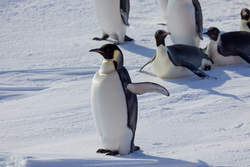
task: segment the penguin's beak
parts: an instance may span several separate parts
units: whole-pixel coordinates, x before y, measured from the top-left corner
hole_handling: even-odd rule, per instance
[[[92,49],[88,52],[96,52],[101,54],[104,58],[105,59],[113,59],[113,54],[107,53],[103,51],[102,52],[102,48],[98,48],[96,49]]]
[[[99,49],[101,48],[96,48],[98,49],[92,49],[88,52],[92,52],[105,53]]]
[[[208,35],[208,32],[205,32],[202,34],[207,35]]]
[[[161,35],[164,36],[171,35],[171,33],[169,32],[167,32]]]

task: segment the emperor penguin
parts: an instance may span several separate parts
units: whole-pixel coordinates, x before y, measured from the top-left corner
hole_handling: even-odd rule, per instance
[[[211,59],[214,63],[214,65],[220,66],[227,65],[239,64],[246,63],[246,62],[250,63],[250,32],[242,31],[237,31],[220,34],[220,30],[218,28],[214,27],[210,27],[204,34],[208,35],[210,38],[210,40],[208,44],[206,49],[206,53]]]
[[[98,22],[102,30],[102,32],[103,36],[101,38],[97,37],[93,38],[93,40],[105,40],[109,37],[110,37],[118,41],[116,44],[123,44],[125,40],[126,41],[132,41],[133,39],[126,36],[126,26],[129,26],[128,20],[129,18],[130,5],[130,1],[128,0],[94,0],[95,11]]]
[[[212,62],[207,55],[203,53],[202,49],[189,45],[177,44],[165,47],[165,37],[170,33],[163,30],[159,30],[155,33],[156,49],[156,53],[152,59],[142,67],[139,71],[141,71],[147,64],[152,63],[152,65],[154,72],[158,77],[162,78],[171,79],[185,77],[195,74],[199,77],[203,79],[217,79],[214,77],[210,76],[202,71],[202,69],[206,70],[210,70],[212,65]]]
[[[198,47],[200,46],[200,40],[203,40],[203,21],[202,12],[200,4],[198,0],[170,0],[168,1],[167,14],[167,27],[169,32],[170,30],[171,34],[171,39],[174,45],[175,44],[181,44],[190,45]]]
[[[158,1],[158,5],[159,5],[162,16],[164,20],[164,23],[163,21],[162,25],[166,25],[167,23],[167,10],[168,0],[156,0]]]
[[[250,13],[249,9],[245,8],[243,9],[242,9],[240,14],[241,16],[240,32],[241,31],[245,31],[250,32]]]
[[[90,50],[90,52],[96,52],[101,54],[104,58],[104,60],[100,68],[94,76],[91,91],[91,100],[92,112],[95,124],[103,145],[104,149],[98,149],[96,153],[106,153],[106,155],[118,155],[116,154],[124,155],[128,154],[140,149],[139,147],[134,145],[134,141],[137,121],[138,107],[137,98],[136,94],[143,94],[149,92],[157,92],[168,96],[170,95],[167,89],[155,83],[147,82],[136,83],[132,83],[128,72],[123,65],[123,56],[122,52],[117,45],[111,44],[107,44],[99,48]]]

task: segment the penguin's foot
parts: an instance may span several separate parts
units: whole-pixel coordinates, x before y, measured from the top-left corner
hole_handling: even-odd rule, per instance
[[[166,23],[158,23],[158,25],[161,25],[166,26],[168,24]]]
[[[211,66],[209,65],[210,66],[205,66],[203,70],[206,71],[210,71],[211,70]]]
[[[110,36],[106,34],[105,36],[104,34],[102,38],[98,37],[93,38],[93,40],[102,41],[100,40],[105,40]]]
[[[106,153],[106,155],[113,156],[117,155],[120,153],[117,151],[112,151],[105,149],[99,149],[95,152],[98,153],[103,153],[101,154]]]
[[[140,150],[140,147],[138,146],[134,146],[134,151],[136,151]]]
[[[104,149],[99,149],[95,152],[98,153],[106,153],[110,152],[110,150]]]
[[[119,152],[118,151],[114,151],[114,152],[111,151],[109,152],[105,155],[111,156],[115,156],[119,154]]]
[[[124,40],[127,41],[132,41],[135,40],[131,38],[126,35],[125,34]]]

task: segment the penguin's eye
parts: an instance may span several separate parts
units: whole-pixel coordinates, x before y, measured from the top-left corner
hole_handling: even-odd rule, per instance
[[[110,53],[112,51],[108,48],[106,48],[105,51],[106,53]]]

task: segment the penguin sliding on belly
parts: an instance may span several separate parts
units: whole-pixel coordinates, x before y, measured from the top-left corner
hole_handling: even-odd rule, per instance
[[[94,0],[95,11],[98,22],[102,30],[102,32],[103,36],[101,38],[97,37],[93,38],[93,40],[105,40],[109,37],[110,37],[118,41],[117,45],[118,44],[123,44],[125,40],[126,41],[132,41],[133,39],[126,36],[126,26],[129,26],[128,20],[129,18],[130,4],[129,0]]]
[[[250,13],[249,9],[245,8],[243,9],[242,9],[240,14],[241,16],[240,32],[241,31],[245,31],[250,32]]]
[[[124,155],[128,154],[140,149],[139,147],[134,145],[134,141],[137,121],[137,113],[138,107],[136,94],[142,94],[150,92],[157,92],[167,96],[169,96],[169,92],[163,87],[157,84],[149,82],[135,83],[131,83],[131,80],[127,70],[123,65],[123,55],[120,49],[114,44],[107,44],[99,48],[90,50],[90,52],[96,52],[101,54],[104,58],[104,60],[100,68],[96,73],[93,80],[91,91],[91,102],[93,118],[103,146],[106,149],[101,149],[97,150],[97,153],[106,153],[106,155],[118,155],[116,154]]]
[[[164,25],[166,25],[167,21],[167,10],[168,0],[156,0],[158,1],[158,5],[159,5],[162,16],[164,20],[164,22],[159,24]]]
[[[167,27],[169,32],[170,30],[171,34],[171,39],[174,45],[175,44],[181,44],[190,45],[194,46],[199,47],[200,43],[200,40],[203,40],[203,23],[202,12],[200,4],[198,0],[170,0],[168,1],[167,14]]]
[[[238,31],[225,33],[221,35],[219,29],[215,27],[210,27],[204,34],[208,35],[210,38],[209,44],[208,44],[206,49],[206,53],[211,59],[214,63],[214,65],[222,66],[223,65],[229,65],[247,63],[245,62],[250,63],[250,33],[245,31]]]
[[[141,71],[147,64],[152,63],[153,68],[154,72],[158,77],[163,78],[169,79],[178,78],[189,76],[195,74],[201,78],[203,79],[207,79],[211,78],[212,79],[217,79],[214,77],[210,76],[202,71],[200,70],[202,69],[206,70],[210,70],[211,68],[212,63],[208,56],[204,54],[202,50],[196,47],[188,45],[178,44],[165,47],[165,38],[169,33],[163,30],[159,30],[155,33],[156,47],[157,45],[156,53],[152,59],[152,60],[145,64],[139,71]]]

